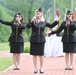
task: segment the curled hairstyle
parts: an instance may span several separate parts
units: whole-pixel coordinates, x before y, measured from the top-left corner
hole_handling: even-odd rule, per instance
[[[17,13],[17,14],[15,14],[14,19],[15,22],[16,15],[19,15],[20,15],[22,19],[21,20],[20,22],[24,22],[24,21],[23,17],[21,13]]]

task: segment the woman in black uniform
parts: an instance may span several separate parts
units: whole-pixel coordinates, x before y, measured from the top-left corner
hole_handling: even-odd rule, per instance
[[[35,11],[35,15],[33,19],[27,24],[27,28],[32,28],[32,33],[30,39],[30,54],[33,55],[33,60],[35,68],[34,73],[37,73],[38,72],[37,65],[37,56],[39,56],[40,60],[40,73],[44,73],[43,70],[43,60],[44,50],[45,40],[44,31],[45,27],[47,27],[51,28],[57,25],[58,23],[58,19],[59,21],[60,17],[58,17],[57,21],[56,21],[52,24],[47,23],[44,18],[43,15],[42,9],[40,8]]]
[[[4,21],[0,19],[0,22],[3,24],[10,26],[12,30],[12,32],[9,39],[10,45],[10,53],[13,53],[14,69],[15,70],[19,70],[20,68],[19,67],[20,57],[20,53],[22,53],[24,48],[24,40],[22,34],[22,30],[25,29],[25,24],[24,24],[22,15],[19,13],[18,13],[14,16],[14,20],[11,22]]]
[[[66,13],[66,20],[62,22],[62,23],[59,29],[55,31],[52,31],[51,34],[59,33],[60,32],[64,29],[64,33],[62,38],[63,46],[63,52],[65,52],[65,59],[66,65],[65,70],[71,70],[74,68],[72,67],[73,61],[73,53],[76,53],[76,32],[75,34],[76,26],[76,22],[74,21],[73,20],[73,14],[69,9]],[[69,63],[69,58],[70,60],[70,66]]]

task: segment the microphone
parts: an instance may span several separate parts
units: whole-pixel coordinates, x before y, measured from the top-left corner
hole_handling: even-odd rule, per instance
[[[71,16],[70,17],[70,24],[71,24],[73,20]]]
[[[70,15],[70,21],[72,21],[72,17]]]

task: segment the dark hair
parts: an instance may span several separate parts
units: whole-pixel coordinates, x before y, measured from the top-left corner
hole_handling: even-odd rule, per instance
[[[41,7],[37,10],[40,12],[42,12],[42,8]]]
[[[22,17],[21,22],[25,22],[24,21],[23,17],[21,13],[16,13],[14,17],[14,21],[15,21],[16,15],[20,15]]]
[[[34,11],[36,12],[43,12],[42,9],[43,8],[39,8]]]
[[[73,11],[69,10],[65,13],[67,14],[72,13],[72,12]]]
[[[72,14],[73,15],[72,11],[71,10],[67,10],[66,15],[66,21],[68,19],[67,16],[67,14]],[[72,18],[73,20],[73,17]]]

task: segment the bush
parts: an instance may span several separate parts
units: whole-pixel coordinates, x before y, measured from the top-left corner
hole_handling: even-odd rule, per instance
[[[24,53],[29,53],[30,51],[30,47],[28,45],[26,48],[25,46]]]

